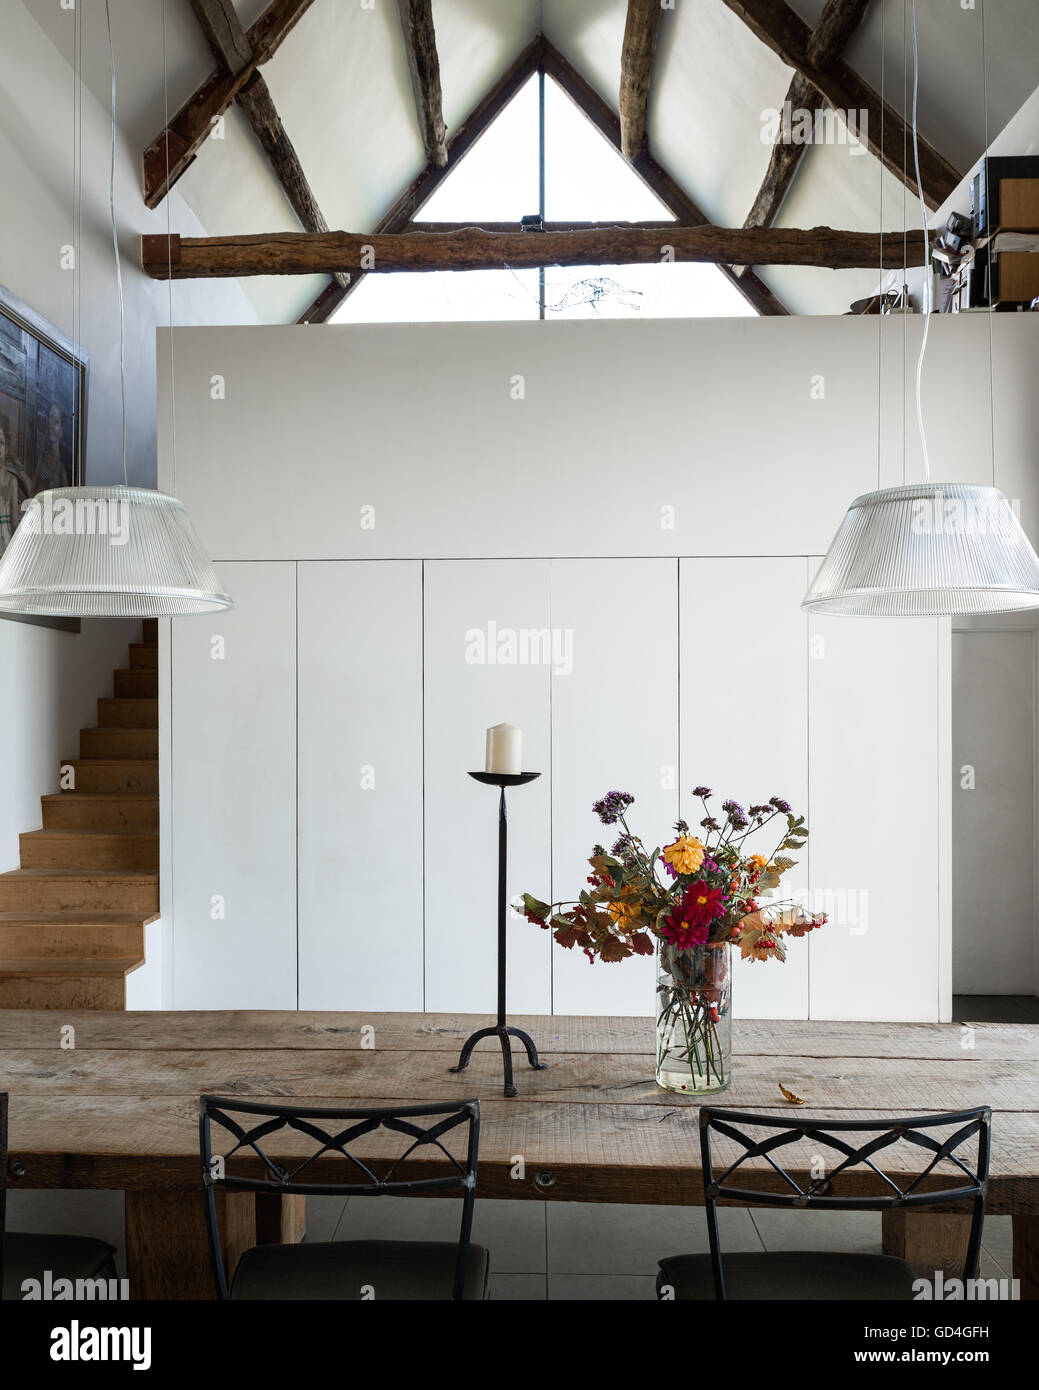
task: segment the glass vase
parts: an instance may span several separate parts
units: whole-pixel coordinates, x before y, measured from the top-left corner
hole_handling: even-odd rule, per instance
[[[656,1083],[670,1092],[706,1095],[727,1089],[730,1081],[731,1049],[731,946],[725,942],[677,950],[670,942],[661,942],[658,957],[656,1025],[657,1048]]]

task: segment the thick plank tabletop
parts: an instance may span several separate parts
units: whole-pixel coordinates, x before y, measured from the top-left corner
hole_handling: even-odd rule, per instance
[[[199,1093],[342,1106],[481,1098],[480,1191],[486,1196],[696,1204],[702,1200],[696,1099],[663,1092],[653,1081],[653,1029],[649,1018],[515,1016],[512,1021],[532,1034],[549,1069],[536,1073],[515,1053],[518,1099],[502,1098],[500,1052],[483,1043],[465,1074],[448,1071],[465,1037],[488,1020],[473,1015],[227,1012],[0,1011],[0,1089],[10,1093],[10,1153],[23,1172],[12,1181],[27,1187],[192,1188],[198,1184],[197,1103]],[[1027,1025],[891,1024],[739,1021],[734,1025],[733,1085],[712,1102],[736,1109],[801,1116],[886,1118],[989,1104],[994,1111],[990,1212],[1039,1213],[1039,1031]],[[806,1100],[803,1109],[784,1101],[780,1084]]]

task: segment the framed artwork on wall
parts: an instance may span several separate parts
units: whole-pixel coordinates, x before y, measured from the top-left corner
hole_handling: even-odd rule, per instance
[[[28,500],[44,489],[82,485],[84,474],[88,357],[73,342],[0,284],[0,555],[6,550]],[[16,620],[79,631],[79,620],[2,614]]]

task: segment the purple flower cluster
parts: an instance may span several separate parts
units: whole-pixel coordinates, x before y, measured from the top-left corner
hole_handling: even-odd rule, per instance
[[[736,830],[746,829],[750,823],[744,810],[740,804],[733,800],[728,800],[722,803],[722,809],[726,811],[729,824]]]
[[[783,799],[778,797],[771,797],[769,803],[769,805],[779,812],[785,814],[789,814],[793,811],[790,803]]]
[[[608,825],[614,824],[620,819],[627,807],[633,803],[634,797],[630,794],[614,790],[609,792],[593,805],[593,810],[598,816],[603,824]]]
[[[712,795],[711,789],[705,786],[696,786],[691,794],[702,799],[706,799]]]
[[[628,869],[636,864],[636,854],[635,847],[632,837],[626,833],[620,836],[614,844],[611,850],[612,857],[620,860]]]

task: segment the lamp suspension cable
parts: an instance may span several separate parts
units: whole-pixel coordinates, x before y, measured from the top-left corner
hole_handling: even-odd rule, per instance
[[[172,232],[169,134],[169,95],[167,33],[167,0],[162,0],[162,47],[164,115],[164,142],[166,185],[165,212],[167,233],[168,305],[170,404],[171,491],[176,495],[177,473],[177,444],[175,394],[176,390],[175,367],[174,320],[174,278],[172,272]]]
[[[880,156],[878,168],[878,222],[880,233],[878,238],[877,365],[877,490],[881,487],[883,413],[883,348],[882,337],[884,316],[881,311],[885,289],[885,278],[883,248],[884,236],[884,185],[886,166],[884,161],[886,125],[882,114],[880,135]],[[881,33],[880,108],[883,114],[885,108],[886,58],[886,11],[881,5],[880,18]]]
[[[916,10],[916,0],[910,0],[913,60],[912,135],[917,192],[923,221],[924,258],[923,312],[924,322],[920,349],[917,360],[915,381],[916,417],[922,453],[924,481],[930,482],[930,466],[922,403],[922,374],[928,343],[932,305],[932,279],[929,223],[920,170],[918,126],[919,58]]]
[[[114,255],[115,259],[119,322],[119,365],[121,408],[121,456],[123,485],[128,487],[127,452],[126,359],[125,344],[125,303],[115,199],[115,178],[117,135],[117,83],[110,1],[105,0],[106,29],[109,52],[111,80],[111,133],[109,181],[109,205]]]
[[[990,408],[990,467],[991,485],[995,487],[996,472],[995,467],[994,390],[994,355],[992,309],[992,295],[991,254],[989,260],[988,291],[989,305],[988,326]],[[983,99],[984,143],[986,165],[983,177],[987,187],[988,177],[989,133],[989,109],[987,71],[986,14],[984,0],[982,0],[980,15],[981,52]]]

